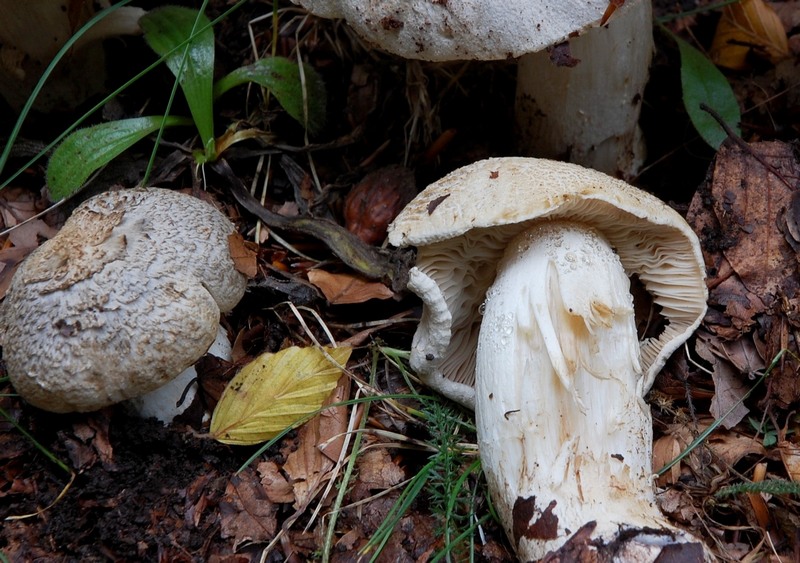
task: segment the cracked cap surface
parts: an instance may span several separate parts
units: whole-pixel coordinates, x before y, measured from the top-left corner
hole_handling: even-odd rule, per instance
[[[152,391],[173,378],[203,355],[215,338],[220,314],[233,308],[243,295],[247,278],[235,270],[227,242],[235,227],[221,212],[195,197],[164,189],[141,188],[103,193],[80,204],[57,235],[43,244],[18,267],[0,310],[0,340],[11,383],[30,404],[54,412],[90,411]]]

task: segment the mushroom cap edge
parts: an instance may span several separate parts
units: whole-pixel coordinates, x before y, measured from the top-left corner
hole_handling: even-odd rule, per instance
[[[546,2],[524,0],[513,2],[486,2],[479,0],[450,0],[446,2],[391,0],[376,2],[369,0],[292,0],[311,12],[325,18],[342,18],[364,39],[383,50],[405,58],[432,61],[475,60],[500,60],[540,51],[598,25],[608,5],[608,0],[602,0]],[[631,0],[626,4],[632,4],[647,0]],[[631,7],[623,5],[620,10]]]
[[[693,333],[705,314],[707,294],[704,263],[697,235],[679,214],[656,197],[608,175],[573,164],[526,157],[491,158],[459,168],[426,188],[401,212],[389,228],[388,241],[396,247],[417,246],[418,257],[410,289],[436,286],[436,291],[422,296],[426,308],[414,339],[410,365],[426,379],[445,383],[434,387],[449,396],[456,387],[455,400],[472,407],[463,388],[474,385],[475,346],[480,325],[479,308],[495,274],[495,266],[510,239],[536,221],[569,218],[592,225],[603,233],[618,253],[627,272],[638,276],[659,306],[668,324],[660,335],[640,342],[644,375],[638,393],[644,395],[671,353]],[[447,308],[449,316],[432,322],[428,310]],[[425,276],[434,283],[418,283]],[[444,356],[431,353],[445,349]]]

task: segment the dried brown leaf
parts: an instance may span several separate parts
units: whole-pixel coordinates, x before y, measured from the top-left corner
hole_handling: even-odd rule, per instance
[[[719,342],[720,345],[726,357],[741,374],[749,374],[766,367],[763,359],[759,353],[752,339],[743,338],[733,342]]]
[[[656,495],[659,508],[673,519],[682,523],[687,524],[691,523],[699,512],[696,503],[697,499],[687,491],[677,488],[671,487]]]
[[[735,146],[719,152],[715,166],[712,188],[714,212],[719,222],[726,245],[723,254],[749,291],[767,301],[779,294],[792,295],[799,286],[795,277],[797,266],[796,256],[777,226],[777,216],[790,202],[793,190],[784,183],[784,179],[797,177],[800,170],[791,146],[782,142],[750,144],[753,154]],[[753,153],[772,165],[784,178],[779,178],[767,170]]]
[[[800,446],[789,441],[783,440],[777,444],[782,461],[791,480],[795,482],[800,482]]]
[[[362,303],[371,299],[390,299],[394,294],[391,289],[379,282],[368,282],[357,276],[350,274],[338,274],[330,273],[320,269],[308,270],[308,280],[321,290],[329,302],[334,305]]]
[[[217,472],[212,470],[196,477],[181,493],[185,496],[184,511],[184,521],[192,526],[196,528],[200,526],[203,518],[207,510],[211,505],[210,498],[207,489],[214,480],[218,478]]]
[[[258,245],[245,240],[238,232],[233,232],[228,238],[230,253],[234,263],[236,270],[250,278],[255,277],[258,272],[257,263],[257,251]]]
[[[31,251],[30,249],[11,247],[0,250],[0,298],[4,297],[7,291],[17,267],[22,261]]]
[[[800,3],[796,2],[770,2],[770,6],[780,19],[785,29],[790,30],[796,30],[800,25]]]
[[[750,436],[744,435],[734,431],[728,431],[716,430],[708,439],[707,445],[714,454],[726,463],[731,466],[735,465],[739,460],[748,455],[756,455],[761,456],[766,455],[766,451],[760,441],[756,440]]]
[[[48,225],[42,219],[34,219],[27,222],[20,224],[9,233],[9,239],[15,246],[32,250],[38,247],[41,239],[49,239],[56,235],[59,230]]]
[[[707,438],[703,445],[725,464],[732,466],[748,455],[765,455],[766,451],[761,443],[750,436],[744,435],[732,430],[726,430],[722,428],[718,428]],[[678,443],[682,451],[693,441],[695,437],[707,429],[713,422],[709,416],[698,421],[697,427],[693,432],[687,425],[677,424],[668,426],[668,435],[672,436]],[[699,472],[706,468],[710,460],[702,456],[701,448],[696,448],[683,462],[689,464],[693,471]]]
[[[800,310],[800,260],[785,235],[787,210],[791,207],[795,191],[792,186],[800,175],[800,163],[791,144],[778,142],[761,142],[744,146],[734,143],[724,144],[718,152],[710,181],[693,199],[687,218],[700,238],[708,274],[709,310],[703,324],[709,331],[726,340],[737,342],[745,338],[747,347],[737,352],[732,346],[721,355],[730,359],[740,368],[759,365],[756,356],[766,364],[781,350],[792,344],[791,352],[797,353],[790,335],[800,324],[796,311]],[[794,356],[789,353],[771,373],[770,394],[782,405],[789,405],[800,399],[800,382],[797,377]]]
[[[717,421],[723,417],[722,424],[725,428],[730,429],[734,427],[748,414],[749,410],[741,401],[744,396],[748,391],[748,387],[729,363],[721,357],[720,353],[714,350],[715,336],[703,332],[699,334],[696,345],[696,350],[699,355],[713,366],[712,373],[715,389],[715,394],[711,402],[710,413]]]
[[[349,409],[343,406],[327,409],[319,415],[321,436],[326,437],[325,442],[320,445],[320,451],[333,462],[337,461],[340,457],[345,440],[344,434],[347,430]],[[326,404],[340,403],[348,399],[350,394],[350,378],[344,374],[339,380],[336,387],[326,402]]]
[[[652,467],[653,473],[657,472],[673,460],[681,453],[682,447],[678,440],[672,435],[667,434],[654,441],[653,446]],[[681,473],[681,468],[680,464],[675,464],[663,475],[658,478],[657,484],[662,487],[667,485],[676,483],[680,477]]]
[[[15,226],[31,218],[43,210],[45,206],[42,200],[27,190],[22,188],[7,188],[0,192],[0,214],[3,229]]]
[[[295,499],[292,486],[285,478],[277,464],[271,461],[265,461],[258,464],[257,469],[263,487],[267,496],[272,502],[279,503],[292,503]]]
[[[332,441],[338,441],[347,428],[346,412],[348,408],[342,406],[327,410],[302,426],[298,434],[299,447],[288,456],[283,468],[292,480],[295,498],[294,508],[299,511],[304,510],[318,494],[330,476],[330,472],[334,465],[334,461],[322,451]],[[346,398],[349,387],[349,377],[343,376],[334,392],[325,404],[331,404]],[[331,410],[343,412],[324,414]]]
[[[233,538],[233,550],[244,542],[262,542],[271,540],[275,535],[277,527],[277,522],[276,518],[277,506],[270,501],[254,471],[249,468],[231,478],[219,507],[221,517],[220,526],[220,534],[222,538]]]
[[[371,490],[385,490],[402,482],[405,477],[405,473],[402,468],[398,466],[386,449],[380,448],[365,451],[359,458],[358,463],[358,479]]]
[[[768,60],[774,64],[789,56],[789,51],[787,35],[780,19],[773,9],[762,0],[745,0],[725,6],[713,40],[710,52],[711,58],[717,65],[734,70],[742,70],[749,66],[748,56],[752,53]]]

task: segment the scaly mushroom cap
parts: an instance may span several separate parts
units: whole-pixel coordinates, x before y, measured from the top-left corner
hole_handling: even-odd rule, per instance
[[[365,40],[389,52],[406,58],[435,61],[470,60],[500,60],[542,50],[598,23],[608,6],[608,0],[562,0],[558,2],[546,2],[526,0],[498,2],[475,0],[420,1],[396,0],[293,0],[314,14],[327,18],[344,18]]]
[[[409,287],[424,300],[423,317],[415,335],[411,355],[411,365],[433,388],[461,403],[474,409],[475,354],[481,320],[480,307],[495,277],[497,265],[511,239],[537,221],[560,219],[583,223],[599,231],[615,249],[627,274],[641,280],[666,323],[661,333],[640,343],[643,375],[638,392],[642,397],[671,353],[694,331],[705,313],[707,294],[701,250],[696,235],[678,213],[651,195],[604,174],[572,164],[540,159],[511,157],[483,160],[455,171],[425,189],[401,213],[389,228],[388,241],[396,247],[417,246],[417,265],[411,269]]]
[[[204,354],[216,337],[220,312],[231,310],[243,295],[247,279],[235,270],[227,240],[235,227],[223,214],[195,197],[163,189],[143,188],[105,193],[88,200],[78,207],[59,233],[31,254],[18,268],[0,310],[0,342],[11,383],[27,402],[53,412],[90,411],[152,391],[172,379]]]

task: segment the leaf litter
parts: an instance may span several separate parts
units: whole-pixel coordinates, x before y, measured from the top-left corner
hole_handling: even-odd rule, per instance
[[[704,324],[706,329],[722,341],[713,345],[715,355],[730,364],[725,348],[736,342],[749,351],[747,366],[756,369],[767,364],[779,351],[788,347],[790,337],[800,326],[796,311],[800,310],[800,276],[798,272],[798,256],[784,232],[794,192],[792,186],[800,177],[800,164],[792,145],[776,142],[750,144],[748,151],[731,143],[724,145],[717,155],[709,184],[700,190],[690,205],[688,220],[701,238],[708,275],[710,312]],[[800,385],[796,376],[798,361],[789,355],[771,375],[770,394],[782,405],[787,406],[800,400]],[[757,156],[774,167],[776,174],[766,169]]]
[[[0,405],[80,474],[67,495],[40,519],[3,522],[0,551],[20,560],[58,556],[76,559],[267,561],[312,559],[319,554],[331,513],[339,511],[331,561],[354,561],[398,500],[404,482],[423,466],[429,452],[403,447],[383,433],[386,429],[425,441],[429,423],[408,413],[421,405],[403,400],[406,410],[337,406],[284,436],[247,469],[237,471],[254,447],[231,447],[203,438],[202,409],[169,428],[128,417],[122,409],[65,418],[31,410],[14,397],[0,397]],[[492,126],[505,122],[514,94],[502,101],[503,67],[474,64],[461,68],[407,63],[364,50],[335,25],[313,20],[289,23],[301,34],[282,33],[278,51],[291,56],[296,46],[325,74],[336,99],[348,102],[325,148],[314,147],[313,156],[294,149],[280,116],[268,111],[271,135],[288,144],[301,179],[278,166],[269,169],[270,194],[257,204],[277,215],[291,207],[295,215],[279,219],[274,229],[289,246],[272,237],[272,228],[252,244],[255,212],[233,200],[224,181],[209,187],[210,198],[223,203],[246,237],[233,243],[239,269],[253,277],[245,302],[226,320],[236,337],[235,363],[206,359],[198,370],[208,410],[240,367],[267,351],[273,354],[293,346],[312,349],[314,339],[325,341],[324,329],[304,326],[281,309],[282,301],[300,299],[324,318],[339,342],[355,339],[347,376],[337,378],[329,402],[352,398],[355,388],[404,394],[417,384],[389,361],[373,362],[369,343],[382,339],[408,350],[418,307],[404,295],[375,301],[346,288],[349,276],[384,280],[389,269],[374,237],[367,252],[342,235],[346,204],[380,192],[358,187],[371,171],[406,163],[405,147],[411,147],[411,167],[419,187],[457,166],[494,153],[509,153],[507,128],[494,138]],[[797,247],[800,243],[798,197],[741,148],[725,141],[689,213],[704,243],[712,302],[701,336],[669,363],[656,388],[656,458],[665,463],[734,404],[779,349],[796,350]],[[797,513],[789,498],[765,497],[759,517],[749,497],[733,497],[722,504],[706,503],[719,483],[758,478],[754,468],[766,465],[766,477],[799,478],[800,457],[792,408],[798,400],[796,360],[788,353],[770,377],[768,386],[714,433],[704,446],[670,471],[658,499],[663,509],[678,521],[713,536],[721,553],[734,560],[766,553],[763,514],[772,518],[769,537],[782,555],[793,551],[790,524]],[[63,477],[7,424],[0,426],[0,517],[31,512],[55,499],[63,487]],[[400,519],[381,556],[384,560],[427,561],[442,550],[441,521],[423,499]],[[9,269],[60,225],[55,213],[23,230],[0,249]],[[512,561],[501,531],[490,520],[475,535],[478,560]],[[793,186],[799,178],[791,144],[751,144]],[[776,94],[778,101],[795,97],[790,74],[777,72],[757,89],[727,76],[747,99]],[[0,193],[17,223],[33,216],[29,189],[17,188]],[[232,148],[229,163],[242,178],[258,178],[244,159],[269,156],[254,145],[246,150]],[[765,107],[789,130],[800,130],[797,119],[770,99],[748,114],[767,124]],[[229,54],[246,52],[241,20],[221,23]],[[333,275],[335,288],[324,299],[308,285],[315,271]],[[170,177],[178,188],[188,175],[189,160],[171,155]],[[354,428],[363,422],[366,434],[358,450],[352,450]],[[356,223],[383,227],[385,218],[356,216]],[[389,202],[403,200],[394,185],[383,197]],[[421,125],[418,138],[406,128],[406,119]],[[449,103],[430,102],[429,91],[445,95]],[[486,85],[494,88],[487,104],[478,95]],[[427,89],[403,83],[409,78],[426,80]],[[343,478],[351,455],[356,461],[348,481]],[[312,218],[325,218],[324,228],[307,226]],[[224,101],[249,103],[233,91]],[[416,114],[408,115],[406,94],[413,101]],[[337,504],[338,487],[346,488],[342,504]],[[775,446],[766,446],[765,435],[776,438]],[[13,391],[5,382],[0,393]]]

